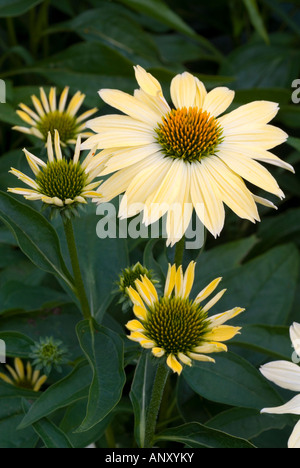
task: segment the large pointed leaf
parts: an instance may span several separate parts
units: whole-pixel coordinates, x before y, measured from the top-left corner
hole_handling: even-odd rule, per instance
[[[27,336],[21,333],[14,331],[0,331],[0,340],[4,341],[6,345],[6,355],[10,357],[28,358],[28,357],[31,352],[31,348],[34,344],[33,340]]]
[[[136,367],[134,378],[132,384],[130,395],[135,415],[135,436],[139,447],[144,447],[146,427],[146,411],[149,405],[151,397],[153,384],[155,378],[156,368],[151,361],[151,357],[148,352],[143,352]]]
[[[30,259],[35,265],[44,270],[57,276],[72,289],[71,278],[69,272],[65,264],[61,253],[59,239],[54,229],[48,221],[39,213],[29,206],[17,200],[4,192],[0,192],[0,218],[12,231],[21,249]]]
[[[73,448],[73,447],[66,434],[60,429],[51,421],[45,418],[44,418],[37,422],[32,426],[35,431],[38,435],[43,441],[47,449],[48,448]],[[28,411],[30,408],[30,404],[27,400],[23,399],[22,401],[24,412]]]
[[[181,426],[165,430],[156,436],[156,440],[163,440],[170,441],[174,443],[178,442],[182,443],[191,448],[255,448],[251,443],[245,440],[214,429],[209,428],[199,423],[188,423]]]
[[[41,3],[42,3],[43,0],[1,0],[0,9],[0,17],[10,17],[22,15],[32,8]]]
[[[112,299],[111,291],[115,288],[115,283],[121,270],[129,264],[128,254],[126,240],[110,237],[100,239],[97,235],[97,228],[100,217],[95,215],[95,209],[92,205],[86,208],[86,212],[76,219],[73,224],[77,247],[79,260],[83,278],[92,313],[100,323],[104,313]],[[66,259],[68,257],[68,253],[65,239],[62,230],[61,225],[58,230],[61,235],[61,242],[63,251]]]
[[[81,347],[90,363],[93,373],[93,378],[89,393],[89,398],[87,408],[87,414],[78,431],[86,431],[90,429],[106,417],[119,402],[125,382],[125,377],[123,359],[123,341],[116,333],[102,326],[97,324],[94,319],[81,321],[77,327],[77,334]]]
[[[294,245],[289,245],[279,246],[258,257],[227,273],[222,282],[222,287],[226,287],[228,291],[214,308],[214,313],[222,312],[236,306],[245,307],[246,311],[234,320],[234,324],[258,324],[281,325],[285,323],[293,303],[298,282],[299,260],[299,255],[298,251]]]
[[[25,428],[33,424],[43,418],[49,415],[58,409],[69,405],[83,398],[88,394],[88,390],[91,380],[91,371],[89,366],[85,362],[79,364],[71,373],[61,380],[50,386],[30,408],[26,414],[22,422],[19,427],[21,428]]]
[[[192,367],[185,367],[183,371],[184,378],[191,388],[200,395],[209,400],[229,405],[247,408],[252,408],[260,410],[265,407],[270,407],[277,406],[282,404],[282,400],[277,393],[265,378],[261,375],[259,371],[247,361],[234,353],[229,352],[216,355],[216,363],[194,362]]]

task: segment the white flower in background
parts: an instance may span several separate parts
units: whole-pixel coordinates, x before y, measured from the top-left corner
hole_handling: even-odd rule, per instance
[[[261,410],[262,413],[281,414],[291,414],[300,415],[300,367],[295,362],[283,361],[275,361],[264,365],[260,369],[261,372],[266,378],[282,388],[294,391],[299,393],[288,402],[282,406],[271,408],[265,408]],[[295,322],[290,328],[290,336],[292,344],[298,356],[300,355],[300,324]],[[296,424],[288,442],[288,448],[300,448],[300,419],[299,422]]]

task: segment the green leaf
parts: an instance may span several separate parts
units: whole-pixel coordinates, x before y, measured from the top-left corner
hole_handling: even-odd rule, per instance
[[[247,9],[249,16],[251,22],[257,32],[262,38],[265,42],[267,44],[269,44],[269,40],[268,33],[265,26],[262,18],[258,8],[256,0],[243,0],[244,4]]]
[[[59,33],[64,30],[73,31],[86,41],[94,42],[95,41],[100,42],[113,49],[118,50],[121,54],[135,62],[142,64],[141,61],[148,63],[157,63],[159,54],[158,50],[154,42],[150,36],[133,17],[129,10],[118,4],[108,3],[104,5],[99,5],[99,8],[88,10],[66,22],[62,23],[50,28],[45,34]],[[139,36],[139,41],[135,40]]]
[[[293,137],[289,137],[287,141],[287,145],[288,144],[292,147],[298,151],[300,151],[300,138]]]
[[[161,0],[119,0],[123,3],[133,9],[139,12],[147,15],[180,32],[191,36],[195,36],[195,32],[171,9]]]
[[[289,245],[279,246],[227,273],[222,282],[222,287],[227,288],[227,292],[214,308],[214,314],[237,306],[246,308],[246,311],[234,320],[234,324],[254,324],[256,323],[274,325],[281,325],[286,321],[292,306],[296,290],[298,279],[299,257],[298,251],[294,245]]]
[[[217,430],[209,428],[199,423],[189,423],[173,428],[167,429],[156,436],[156,440],[169,441],[175,443],[177,442],[182,443],[191,448],[255,448],[251,443],[241,438],[235,437]]]
[[[133,63],[128,59],[123,56],[117,51],[98,42],[83,42],[75,44],[43,61],[41,61],[33,68],[28,68],[27,70],[41,75],[63,88],[67,83],[70,87],[71,93],[75,94],[79,90],[86,95],[84,105],[94,107],[100,107],[104,105],[103,101],[98,97],[98,92],[100,88],[116,88],[125,91],[131,91],[136,85],[133,68]]]
[[[29,409],[19,427],[21,430],[48,416],[58,409],[68,406],[81,399],[87,396],[91,380],[91,371],[86,361],[77,365],[71,373],[61,380],[50,386]]]
[[[87,414],[78,431],[86,431],[90,429],[106,417],[118,403],[121,397],[124,384],[126,379],[123,367],[123,344],[122,340],[117,334],[106,328],[97,324],[95,319],[81,321],[77,327],[77,333],[80,344],[90,364],[93,371],[93,379],[90,387],[89,398],[87,408]]]
[[[184,368],[183,373],[183,377],[192,389],[198,394],[209,400],[229,405],[260,410],[265,407],[271,407],[281,405],[282,401],[276,392],[266,379],[249,362],[232,352],[225,353],[215,355],[216,363],[207,363],[195,362],[191,368]]]
[[[12,231],[21,249],[30,259],[34,264],[43,270],[53,274],[62,280],[72,289],[71,277],[62,257],[60,247],[59,239],[54,229],[51,225],[45,218],[32,208],[25,204],[20,202],[11,196],[3,192],[0,192],[0,218]]]
[[[135,435],[136,441],[139,447],[144,447],[146,424],[146,412],[150,402],[153,384],[156,373],[156,368],[151,361],[151,357],[148,352],[142,353],[135,370],[134,378],[132,384],[130,394],[130,398],[133,406],[135,418]]]
[[[227,243],[213,248],[209,250],[204,250],[196,260],[197,263],[196,268],[195,279],[192,292],[192,296],[194,297],[215,278],[222,276],[226,278],[229,273],[239,267],[244,259],[256,244],[257,240],[255,236],[250,237]]]
[[[251,350],[263,353],[277,359],[285,359],[290,360],[293,351],[291,347],[291,343],[288,330],[288,327],[282,326],[258,325],[244,325],[241,334],[236,336],[231,342],[232,344],[236,344]]]
[[[47,449],[48,448],[74,448],[65,433],[60,429],[51,421],[45,418],[44,418],[37,422],[32,426],[35,431],[38,435],[43,441]],[[22,401],[23,407],[25,414],[30,408],[30,403],[24,399]]]
[[[31,352],[31,348],[34,344],[33,340],[27,336],[21,333],[14,331],[2,331],[0,334],[0,340],[4,340],[6,347],[6,355],[10,357],[28,358],[28,357]]]
[[[74,334],[75,327],[82,318],[80,311],[74,304],[62,305],[64,306],[32,313],[14,313],[1,316],[0,325],[0,332],[6,332],[9,330],[21,333],[36,341],[41,337],[51,336],[57,340],[61,340],[68,349],[70,362],[82,357],[82,352],[75,333]]]
[[[257,234],[260,240],[260,241],[254,248],[252,254],[254,255],[258,255],[271,248],[279,244],[291,242],[295,242],[300,246],[299,238],[300,226],[300,208],[292,208],[278,215],[266,218],[263,223],[259,226]]]
[[[17,427],[24,415],[21,400],[13,394],[7,398],[1,394],[0,417],[0,448],[35,448],[38,440],[38,437],[32,428],[28,428],[25,430],[18,431]],[[2,388],[2,383],[0,386],[0,392]],[[13,389],[15,387],[9,386]]]
[[[270,429],[282,429],[288,424],[292,422],[292,417],[289,415],[283,415],[279,418],[277,415],[265,414],[261,414],[258,410],[241,408],[233,408],[219,413],[207,422],[206,426],[226,432],[234,436],[244,438],[248,440],[253,438]]]
[[[100,217],[95,216],[95,208],[91,204],[82,215],[74,220],[73,224],[80,266],[84,282],[92,313],[97,319],[100,322],[105,311],[113,298],[110,292],[115,288],[115,284],[122,269],[128,266],[129,263],[126,239],[108,238],[100,239],[97,235],[97,228]],[[61,243],[65,258],[68,259],[68,252],[65,238],[61,225],[57,230],[61,239]]]
[[[280,88],[290,88],[292,81],[299,75],[300,65],[300,54],[299,49],[294,46],[292,41],[287,44],[279,37],[274,36],[270,34],[271,45],[269,45],[253,42],[234,49],[226,58],[221,65],[220,74],[225,75],[233,76],[237,79],[234,84],[236,89],[267,88],[277,87]]]
[[[296,35],[300,36],[300,32],[299,21],[293,18],[293,12],[289,12],[288,5],[281,0],[262,0],[263,3],[267,5],[267,7],[271,9],[279,19],[282,24],[288,25],[292,31],[296,33]],[[299,6],[298,0],[292,0],[293,3],[296,3],[297,7]]]
[[[8,103],[1,103],[0,106],[0,121],[4,122],[11,125],[18,125],[23,127],[24,123],[16,113],[16,110]]]
[[[10,281],[4,284],[0,292],[0,315],[6,313],[13,311],[31,311],[40,310],[44,308],[53,307],[70,302],[69,297],[58,291],[42,286],[38,286],[38,295],[37,293],[37,285],[32,286],[15,281]]]
[[[158,242],[159,242],[162,247],[162,243],[161,239],[151,239],[147,244],[144,250],[143,261],[143,265],[154,273],[155,277],[160,283],[161,285],[164,284],[165,280],[165,276],[162,269],[161,265],[155,259],[153,254],[153,250]]]
[[[41,3],[42,3],[43,0],[1,0],[0,9],[0,17],[12,17],[21,15],[27,12],[27,11]]]
[[[113,411],[100,422],[87,431],[79,433],[75,432],[80,425],[86,414],[87,398],[79,400],[71,405],[67,408],[63,419],[59,426],[64,432],[67,436],[75,448],[84,448],[97,440],[100,440],[103,435],[104,435],[105,431],[111,422],[115,415]]]

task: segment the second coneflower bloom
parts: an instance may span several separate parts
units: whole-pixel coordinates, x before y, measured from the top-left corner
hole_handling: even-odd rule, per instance
[[[107,165],[102,175],[115,173],[105,181],[101,187],[104,201],[108,201],[121,193],[125,193],[120,206],[119,217],[124,218],[133,216],[143,210],[143,220],[146,225],[153,223],[167,213],[167,224],[168,244],[172,245],[183,236],[190,223],[193,209],[206,227],[216,238],[224,227],[225,204],[240,217],[255,222],[259,220],[257,202],[274,208],[273,203],[253,193],[246,185],[244,180],[280,198],[284,196],[275,179],[261,163],[268,163],[293,171],[292,167],[268,151],[287,140],[287,134],[279,128],[268,124],[278,113],[278,103],[264,101],[256,101],[242,106],[225,115],[222,115],[232,103],[235,93],[226,87],[219,87],[207,92],[203,83],[196,77],[186,72],[175,76],[171,83],[172,108],[165,99],[159,82],[139,65],[134,69],[139,87],[132,96],[119,90],[103,89],[99,91],[100,97],[109,105],[126,115],[107,115],[91,120],[87,124],[96,134],[83,143],[83,148],[88,149],[96,145],[100,148]]]
[[[38,392],[47,379],[47,375],[40,375],[40,371],[38,370],[33,371],[31,364],[27,361],[26,368],[20,358],[15,358],[14,363],[14,368],[9,365],[6,365],[6,368],[9,373],[9,375],[0,371],[0,379],[9,384],[20,388],[34,391]]]
[[[159,297],[153,283],[145,276],[135,282],[136,289],[132,287],[128,288],[128,293],[133,304],[133,309],[136,319],[129,321],[126,326],[130,331],[129,339],[139,343],[143,348],[151,349],[153,355],[159,358],[165,358],[168,366],[175,372],[180,374],[183,368],[182,364],[191,366],[193,360],[215,362],[208,354],[219,352],[228,350],[223,342],[232,338],[239,332],[240,327],[224,325],[227,321],[241,313],[244,309],[236,307],[223,313],[208,317],[208,312],[222,296],[226,290],[222,290],[203,306],[202,303],[214,292],[222,278],[217,278],[198,294],[195,300],[190,300],[189,297],[194,281],[195,262],[191,262],[184,275],[181,266],[177,269],[175,265],[169,267],[163,296]]]
[[[92,149],[83,162],[79,162],[80,154],[81,137],[78,137],[76,145],[73,159],[68,160],[63,157],[61,149],[59,133],[55,130],[54,145],[54,151],[53,147],[51,133],[48,134],[47,147],[48,159],[47,163],[34,155],[25,149],[23,150],[27,159],[29,165],[35,176],[35,180],[16,169],[12,168],[10,172],[27,185],[30,188],[8,188],[8,191],[20,195],[29,200],[41,200],[43,203],[61,208],[82,203],[87,203],[88,198],[100,199],[101,194],[95,190],[99,185],[101,181],[94,181],[98,176],[101,169],[101,163]]]
[[[79,116],[77,114],[85,99],[85,95],[78,91],[71,99],[67,106],[69,87],[65,87],[57,103],[56,88],[52,87],[49,92],[49,96],[47,96],[44,89],[40,87],[40,100],[36,95],[31,96],[34,108],[34,110],[22,103],[19,105],[20,109],[16,111],[19,116],[28,126],[15,126],[14,129],[20,132],[33,135],[46,142],[50,131],[53,139],[55,128],[59,132],[62,145],[75,144],[79,134],[82,138],[92,136],[91,132],[86,131],[85,125],[85,121],[98,111],[96,107],[85,112]]]

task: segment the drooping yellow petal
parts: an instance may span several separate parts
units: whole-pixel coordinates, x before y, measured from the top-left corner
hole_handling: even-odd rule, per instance
[[[135,332],[131,332],[131,335],[130,333],[129,338],[133,341],[137,341],[135,342],[141,343],[143,341],[147,341],[149,340],[146,335],[140,332],[134,331]]]
[[[146,340],[141,340],[140,343],[141,346],[146,349],[153,349],[151,348],[156,347],[156,343],[153,341],[149,339],[144,339]]]
[[[126,325],[127,328],[131,331],[144,332],[145,330],[145,329],[141,322],[137,320],[130,320]]]
[[[196,298],[194,302],[194,303],[199,304],[212,294],[219,284],[222,279],[222,277],[219,277],[214,280],[199,293]]]
[[[192,360],[185,354],[181,352],[180,351],[177,355],[177,356],[183,364],[185,364],[189,366],[192,366]]]
[[[167,364],[173,371],[173,372],[178,374],[179,376],[181,373],[183,368],[182,365],[181,365],[173,354],[170,354],[167,358]]]
[[[165,350],[163,348],[157,347],[153,347],[152,350],[153,355],[156,357],[161,357],[165,354]]]
[[[188,355],[191,359],[206,362],[210,362],[214,363],[215,361],[214,359],[204,354],[201,354],[190,352],[189,351]]]
[[[200,345],[193,348],[193,352],[203,354],[207,354],[219,352],[226,352],[227,350],[227,346],[222,343],[216,342],[202,342],[204,343]]]
[[[218,341],[222,342],[225,341],[232,339],[236,334],[238,334],[242,327],[238,327],[223,325],[220,326],[216,327],[209,331],[209,332],[205,333],[204,338],[207,341]]]

